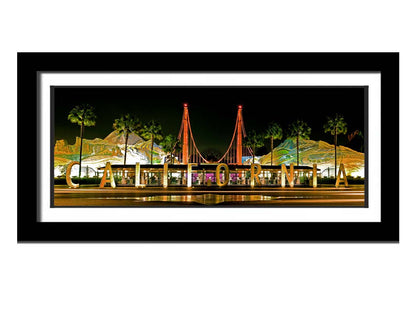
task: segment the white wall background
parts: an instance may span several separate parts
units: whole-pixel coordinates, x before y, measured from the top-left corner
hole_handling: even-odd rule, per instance
[[[416,311],[416,303],[414,299],[416,274],[415,231],[416,205],[410,195],[415,185],[406,183],[404,161],[412,161],[415,150],[413,141],[406,127],[414,122],[416,97],[414,72],[416,68],[415,19],[411,1],[350,1],[343,3],[331,1],[166,1],[75,1],[68,2],[46,1],[10,1],[2,3],[0,23],[1,53],[0,64],[3,143],[1,153],[2,175],[0,188],[2,196],[0,212],[0,311],[11,311],[270,311]],[[402,176],[401,209],[401,244],[395,244],[151,244],[16,244],[16,51],[306,51],[401,51],[401,172]]]

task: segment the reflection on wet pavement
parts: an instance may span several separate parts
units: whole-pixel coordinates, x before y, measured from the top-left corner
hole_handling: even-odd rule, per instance
[[[259,201],[268,201],[273,200],[284,199],[305,198],[305,196],[277,196],[255,195],[236,195],[238,194],[231,195],[215,194],[207,193],[209,194],[193,195],[156,195],[136,197],[108,197],[94,198],[97,199],[103,199],[134,200],[140,202],[174,202],[197,203],[205,205],[214,205],[227,202],[236,202]]]
[[[270,200],[272,196],[254,195],[230,195],[212,194],[208,194],[196,195],[177,195],[147,196],[141,199],[144,201],[152,201],[175,202],[194,202],[206,205],[213,205],[225,202],[251,201]]]

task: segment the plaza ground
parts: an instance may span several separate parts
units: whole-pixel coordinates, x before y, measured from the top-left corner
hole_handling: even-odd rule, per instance
[[[96,186],[82,186],[78,189],[71,189],[66,186],[54,186],[54,207],[100,207],[104,206],[111,207],[158,207],[176,207],[180,206],[189,207],[205,207],[209,206],[218,207],[270,206],[279,207],[357,207],[365,207],[365,189],[363,185],[354,185],[347,188],[343,187],[323,186],[317,188],[303,187],[287,188],[275,187],[238,187],[234,186],[226,187],[194,187],[190,188],[182,187],[148,187],[144,188],[126,187],[118,187],[114,189],[108,187],[101,189]]]

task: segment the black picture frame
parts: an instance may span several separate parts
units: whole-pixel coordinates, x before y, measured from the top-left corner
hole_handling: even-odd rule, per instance
[[[18,208],[18,242],[24,242],[399,242],[399,53],[18,53]],[[229,72],[302,72],[311,73],[315,72],[346,73],[373,72],[381,73],[381,222],[200,222],[38,222],[39,193],[38,165],[40,158],[38,147],[38,102],[39,98],[38,79],[40,72],[127,72],[196,72],[203,71],[224,73]],[[392,165],[395,170],[388,170]]]

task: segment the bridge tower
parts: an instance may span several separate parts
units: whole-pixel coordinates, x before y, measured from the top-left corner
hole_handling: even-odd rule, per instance
[[[189,153],[189,119],[188,104],[184,102],[183,106],[184,108],[182,120],[183,132],[182,156],[182,163],[186,164],[188,163]]]
[[[208,162],[201,154],[198,149],[195,142],[192,131],[190,122],[190,118],[188,108],[188,104],[184,102],[183,106],[184,110],[183,111],[182,121],[180,129],[178,136],[178,139],[181,143],[182,151],[176,155],[179,162],[183,164],[194,163]]]
[[[223,156],[217,162],[224,162],[228,164],[232,164],[241,165],[243,164],[242,160],[243,156],[253,155],[251,148],[243,146],[243,139],[246,135],[243,118],[243,106],[238,104],[238,108],[236,121],[233,135],[229,146],[227,150]]]
[[[242,109],[242,105],[239,105],[238,107],[237,120],[237,137],[236,156],[236,162],[238,165],[242,165],[242,148],[243,132],[243,128]]]

